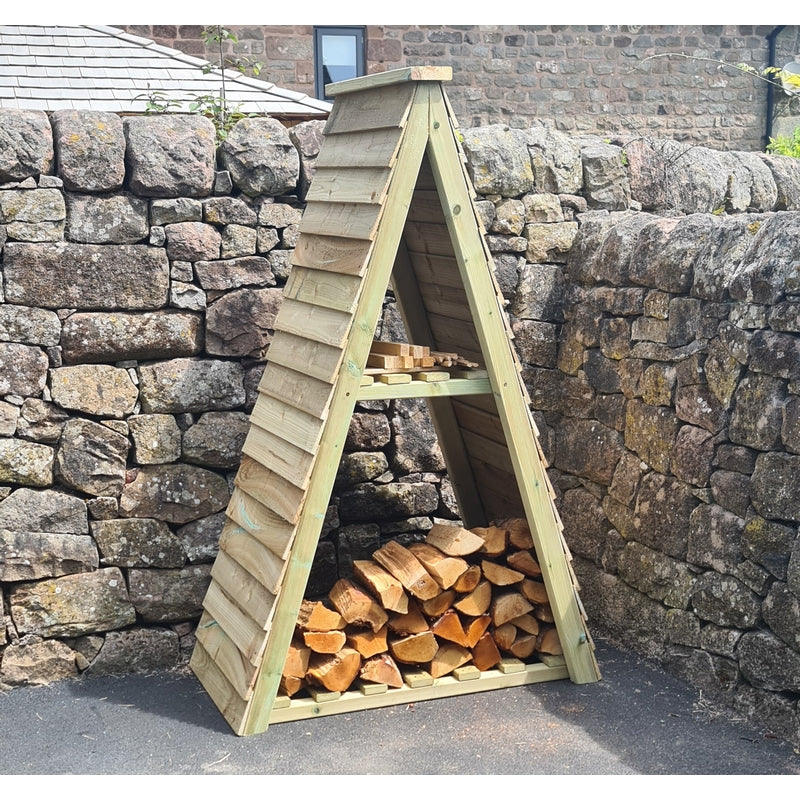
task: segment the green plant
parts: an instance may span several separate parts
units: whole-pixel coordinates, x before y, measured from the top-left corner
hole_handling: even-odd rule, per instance
[[[189,104],[189,111],[207,117],[214,124],[217,145],[223,143],[233,127],[239,120],[251,115],[241,111],[241,104],[232,104],[228,101],[226,70],[232,69],[242,74],[250,72],[257,77],[263,67],[263,63],[244,56],[230,57],[225,55],[225,43],[230,42],[237,45],[238,39],[230,30],[219,25],[205,27],[202,32],[202,38],[205,45],[215,50],[215,61],[211,61],[200,68],[203,74],[214,74],[219,76],[219,91],[192,95]],[[169,98],[163,90],[151,90],[148,82],[148,92],[139,95],[134,99],[144,99],[146,103],[145,114],[163,113],[183,108],[183,103],[179,100]]]
[[[800,158],[800,126],[795,128],[791,136],[785,135],[780,135],[770,139],[769,143],[766,148],[768,152],[799,158]]]
[[[248,70],[257,76],[263,67],[263,63],[243,56],[232,58],[225,56],[225,42],[238,43],[237,37],[228,29],[220,25],[214,25],[204,28],[201,35],[205,45],[216,50],[216,62],[212,61],[202,67],[203,74],[218,73],[220,78],[219,92],[196,96],[190,106],[190,110],[208,117],[215,125],[218,144],[225,140],[228,134],[237,121],[249,115],[241,112],[239,104],[231,105],[227,98],[227,87],[226,70],[233,69],[244,75]]]

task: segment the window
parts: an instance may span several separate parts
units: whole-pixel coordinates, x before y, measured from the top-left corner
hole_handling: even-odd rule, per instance
[[[365,74],[365,44],[364,27],[315,27],[314,32],[314,53],[316,96],[320,99],[328,99],[324,93],[326,84],[354,78]]]

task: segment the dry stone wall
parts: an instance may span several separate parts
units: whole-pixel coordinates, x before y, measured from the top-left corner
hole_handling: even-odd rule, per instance
[[[796,478],[800,458],[800,161],[752,153],[727,153],[652,139],[626,141],[568,136],[551,126],[511,129],[499,125],[460,131],[538,426],[592,629],[658,660],[722,703],[797,742],[800,657],[800,503]],[[286,130],[270,120],[247,120],[216,153],[209,124],[196,117],[131,118],[70,112],[43,113],[0,110],[0,245],[2,249],[0,356],[0,682],[7,687],[74,676],[174,667],[187,658],[281,293],[322,131],[318,121]],[[457,519],[458,511],[424,403],[410,400],[358,404],[307,592],[321,594],[389,538],[419,538],[436,518]],[[404,335],[390,294],[378,333],[387,339]]]

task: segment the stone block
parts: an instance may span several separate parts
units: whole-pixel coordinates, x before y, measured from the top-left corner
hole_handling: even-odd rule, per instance
[[[88,420],[73,418],[65,423],[56,458],[56,471],[59,478],[67,487],[95,496],[119,496],[125,483],[127,455],[129,447],[128,439],[105,426]]]
[[[145,622],[152,623],[177,622],[199,617],[202,611],[202,603],[211,580],[210,575],[211,566],[200,564],[178,569],[130,569],[129,574],[130,598],[138,614]]]
[[[33,634],[50,638],[60,638],[90,634],[127,627],[136,621],[135,611],[129,600],[124,576],[116,566],[17,586],[9,595],[12,619],[20,635]]]
[[[116,113],[94,111],[61,109],[53,112],[51,118],[58,169],[58,174],[67,190],[81,192],[109,192],[118,190],[122,186],[125,176],[125,152],[126,146],[122,118]]]
[[[143,413],[160,413],[173,414],[235,409],[244,403],[246,398],[243,385],[244,371],[241,365],[232,361],[192,358],[179,358],[140,365],[138,369],[140,398]]]
[[[140,468],[131,482],[126,484],[120,499],[120,513],[126,517],[152,518],[175,524],[182,525],[220,511],[226,507],[230,496],[228,484],[220,475],[196,466],[178,464],[168,464]]]
[[[219,150],[221,166],[230,173],[233,183],[245,194],[252,197],[257,195],[276,196],[290,193],[298,185],[300,174],[300,160],[298,152],[285,127],[277,120],[267,117],[241,119],[229,133]]]
[[[54,159],[53,135],[49,118],[45,111],[2,108],[0,112],[0,183],[12,181],[21,181],[29,177],[51,173]]]
[[[67,214],[66,235],[69,240],[74,242],[98,244],[134,244],[147,238],[150,233],[148,217],[148,200],[123,193],[110,196],[97,196],[82,194],[67,194]]]
[[[9,243],[3,248],[6,302],[56,309],[65,308],[99,310],[144,310],[162,307],[166,302],[169,279],[169,264],[164,250],[143,245],[97,245],[68,243],[46,244]]]
[[[203,197],[211,194],[215,176],[215,130],[211,120],[199,115],[164,115],[124,117],[123,123],[127,146],[126,159],[130,189],[137,195],[160,198]]]

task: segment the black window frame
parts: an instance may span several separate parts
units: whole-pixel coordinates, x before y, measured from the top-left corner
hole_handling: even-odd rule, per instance
[[[326,35],[345,36],[353,36],[356,40],[356,77],[366,75],[366,27],[354,26],[314,26],[314,57],[315,95],[317,99],[326,100],[332,99],[325,96],[325,84],[331,82],[324,79],[323,70],[324,66],[322,56],[322,37]]]

